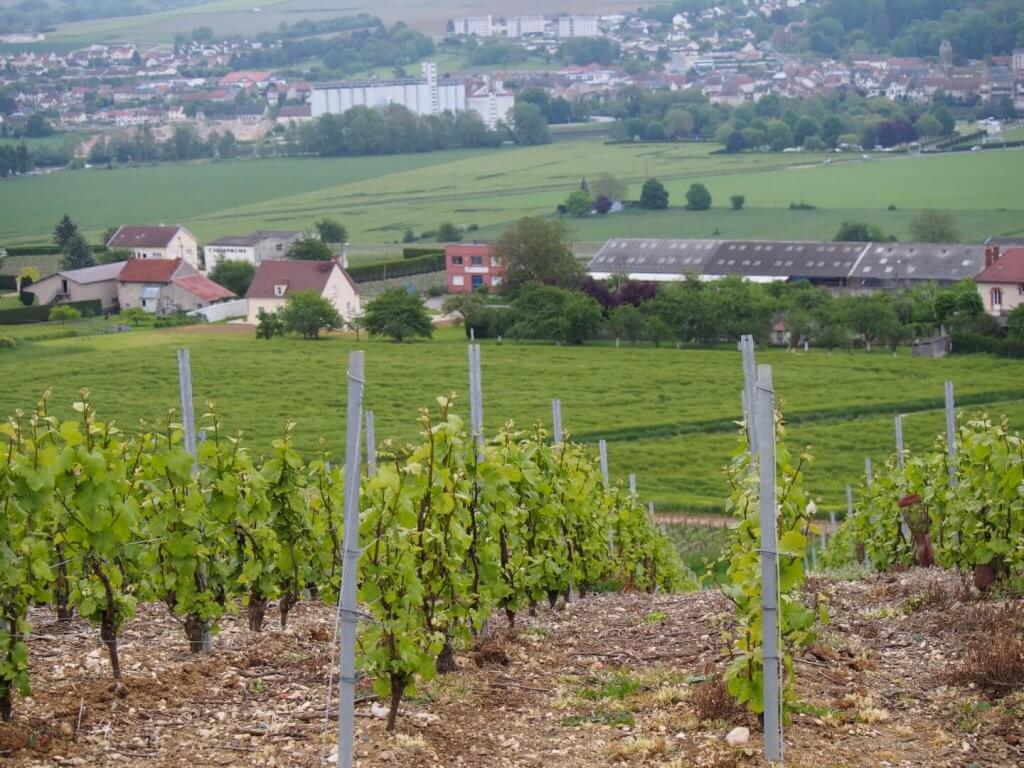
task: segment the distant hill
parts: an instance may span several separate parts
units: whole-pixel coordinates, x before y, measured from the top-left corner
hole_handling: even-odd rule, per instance
[[[126,16],[136,16],[202,4],[208,0],[40,0],[36,2],[29,0],[10,2],[0,1],[0,30],[7,32],[45,32],[54,28],[56,24]]]

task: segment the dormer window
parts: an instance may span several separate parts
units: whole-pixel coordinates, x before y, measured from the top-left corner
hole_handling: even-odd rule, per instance
[[[274,296],[279,298],[284,297],[287,289],[287,285],[283,284],[274,284]]]

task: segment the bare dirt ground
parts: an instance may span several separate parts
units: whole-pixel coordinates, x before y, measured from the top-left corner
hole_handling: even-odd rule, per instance
[[[357,766],[366,767],[600,766],[617,765],[732,768],[761,765],[757,718],[734,710],[703,681],[728,661],[722,639],[731,611],[720,593],[687,595],[603,594],[575,602],[562,611],[539,610],[513,638],[500,633],[483,647],[458,654],[459,671],[423,686],[404,706],[397,733],[389,736],[367,700],[357,710]],[[143,606],[123,631],[122,659],[129,695],[123,699],[111,694],[106,655],[93,628],[77,620],[64,629],[54,624],[48,611],[35,611],[31,655],[34,697],[16,700],[14,721],[0,726],[0,766],[315,766],[333,749],[334,723],[323,742],[326,681],[331,662],[332,610],[316,603],[294,608],[292,627],[279,632],[273,610],[263,634],[249,634],[242,615],[226,619],[211,656],[189,656],[181,629],[162,606]],[[989,606],[968,596],[953,576],[914,571],[857,582],[812,581],[811,589],[829,597],[832,620],[819,645],[797,662],[799,705],[785,736],[787,766],[983,767],[1024,765],[1024,696],[1007,689],[994,694],[950,683],[966,641]],[[753,734],[746,746],[728,747],[724,737],[735,726],[748,726]],[[368,681],[360,684],[360,697],[371,696]]]

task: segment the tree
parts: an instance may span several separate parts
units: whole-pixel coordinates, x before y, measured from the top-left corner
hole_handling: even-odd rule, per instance
[[[836,242],[879,242],[890,240],[877,225],[860,222],[843,222],[833,240]]]
[[[293,244],[287,253],[287,258],[295,260],[306,260],[327,261],[333,258],[333,253],[328,245],[321,240],[307,233]]]
[[[30,116],[26,122],[24,131],[24,135],[29,138],[38,138],[52,135],[54,132],[53,126],[41,115],[37,113]]]
[[[452,223],[447,221],[441,223],[438,228],[438,233],[437,238],[439,242],[447,243],[450,242],[458,242],[462,240],[462,233],[461,229]]]
[[[81,318],[81,312],[77,309],[68,305],[57,305],[49,311],[49,321],[60,321],[62,326],[69,320],[75,320]]]
[[[624,338],[634,345],[643,337],[644,329],[644,316],[639,309],[631,304],[624,304],[614,309],[609,318],[610,326],[617,338]]]
[[[278,313],[286,331],[300,333],[305,339],[318,339],[321,329],[336,329],[342,325],[342,319],[332,303],[315,292],[298,291],[290,294],[285,305]]]
[[[512,311],[514,319],[510,334],[519,339],[549,339],[553,341],[574,344],[581,344],[597,336],[602,318],[601,308],[595,299],[590,296],[574,290],[566,290],[552,286],[532,284],[523,288],[513,302]]]
[[[391,288],[383,291],[366,305],[360,324],[372,335],[387,337],[396,342],[400,342],[417,338],[432,338],[433,326],[422,299],[416,294],[401,288]]]
[[[98,264],[107,264],[131,260],[132,256],[132,251],[125,249],[115,249],[111,250],[103,250],[94,255]]]
[[[734,130],[727,135],[725,143],[725,149],[727,153],[734,154],[743,151],[747,146],[746,140],[742,132]]]
[[[569,214],[575,217],[583,217],[588,215],[592,212],[594,205],[594,201],[589,192],[582,189],[577,189],[570,193],[565,204],[567,210]]]
[[[567,227],[562,222],[550,221],[537,217],[524,217],[504,231],[497,245],[499,254],[506,264],[510,290],[514,292],[527,283],[536,282],[567,287],[574,287],[583,273],[569,244]]]
[[[1010,338],[1024,341],[1024,304],[1020,304],[1008,313],[1007,320],[1007,331]]]
[[[72,238],[79,236],[79,231],[76,223],[65,213],[55,227],[54,234],[54,241],[59,250],[63,252]]]
[[[513,108],[512,119],[512,136],[515,143],[526,146],[550,143],[551,139],[550,133],[546,119],[538,106],[527,102],[517,102]]]
[[[745,196],[741,195],[734,195],[730,197],[730,201],[732,209],[737,211],[742,209],[745,204]]]
[[[84,239],[79,235],[75,233],[67,242],[62,250],[61,267],[66,270],[70,270],[93,266],[95,261],[92,251]]]
[[[694,183],[689,188],[686,194],[687,202],[686,209],[693,211],[702,211],[707,210],[711,207],[712,199],[709,191],[702,183]]]
[[[915,241],[935,243],[948,242],[959,242],[960,234],[953,218],[950,213],[929,209],[920,212],[911,222],[911,232]]]
[[[668,193],[664,186],[656,178],[652,178],[645,181],[641,191],[640,204],[641,208],[647,210],[662,210],[668,208],[669,198]]]
[[[603,216],[609,213],[613,205],[612,200],[603,195],[599,195],[594,201],[593,209],[599,214]]]
[[[793,133],[787,124],[780,120],[775,120],[768,123],[766,129],[766,139],[772,151],[778,152],[792,145],[794,140]]]
[[[255,266],[247,261],[229,259],[218,262],[210,272],[209,276],[212,281],[219,284],[240,296],[245,295],[256,271]]]
[[[256,338],[269,340],[276,336],[282,336],[284,333],[284,324],[278,312],[266,312],[261,308],[258,313],[258,323],[256,333]]]
[[[627,186],[621,181],[615,177],[609,174],[602,174],[593,181],[590,185],[590,190],[595,198],[604,197],[611,201],[620,201],[624,199],[627,193]]]
[[[150,314],[140,307],[129,307],[121,312],[121,317],[133,326],[137,327],[150,318]]]
[[[335,220],[329,218],[325,218],[320,221],[316,222],[315,226],[321,240],[325,243],[336,243],[341,244],[347,242],[348,236],[346,228],[341,224]]]
[[[668,111],[665,115],[665,127],[667,132],[671,137],[679,139],[687,138],[693,136],[695,124],[693,116],[690,112],[684,109],[675,108]]]
[[[925,138],[939,136],[944,134],[944,129],[942,124],[937,118],[930,114],[926,113],[919,117],[917,121],[913,124],[918,135]]]

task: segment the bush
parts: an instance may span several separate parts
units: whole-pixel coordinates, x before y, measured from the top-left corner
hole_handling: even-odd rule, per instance
[[[450,222],[443,222],[439,225],[438,232],[438,240],[442,242],[458,242],[462,240],[462,232],[458,227]]]
[[[686,194],[687,203],[686,208],[692,211],[702,211],[710,209],[712,202],[711,195],[706,186],[700,183],[694,183],[689,188]]]
[[[401,251],[402,259],[409,259],[420,258],[426,256],[434,256],[445,253],[445,248],[442,246],[422,246],[420,247],[403,247]]]
[[[669,199],[669,195],[663,184],[656,179],[652,178],[647,180],[642,187],[640,201],[640,207],[647,210],[663,210],[668,207]]]
[[[230,290],[238,296],[245,296],[256,270],[255,266],[247,261],[226,259],[221,261],[210,271],[209,278],[214,282]]]
[[[366,305],[360,324],[373,336],[385,336],[397,342],[419,337],[432,338],[433,326],[420,297],[401,288],[392,288],[384,291]]]
[[[52,322],[56,321],[60,321],[63,326],[68,320],[76,320],[81,318],[81,312],[77,309],[71,306],[65,305],[59,305],[51,308],[48,319]]]
[[[258,313],[258,324],[255,337],[269,340],[276,336],[282,336],[284,333],[284,324],[277,312],[266,312],[261,308]]]
[[[817,206],[801,201],[799,203],[791,202],[789,206],[790,210],[816,210]]]
[[[957,354],[965,354],[986,353],[1016,359],[1024,359],[1024,340],[1010,339],[971,333],[965,333],[953,332],[952,337],[952,353]]]
[[[143,309],[139,307],[131,307],[124,310],[121,314],[122,319],[137,327],[144,322],[149,322],[152,316]]]
[[[189,315],[183,311],[179,311],[172,314],[159,317],[154,320],[154,328],[161,328],[187,326],[191,325],[200,324],[207,321],[202,315]]]
[[[733,210],[740,210],[744,207],[745,203],[745,196],[741,195],[732,195],[730,199],[731,206]]]
[[[16,338],[8,336],[0,336],[0,349],[15,349],[18,345],[18,341]]]
[[[49,320],[52,307],[48,305],[35,305],[28,307],[23,307],[4,310],[0,310],[0,325],[12,325],[45,322]],[[102,306],[100,300],[89,300],[69,303],[60,306],[71,307],[79,311],[81,316],[86,317],[101,314]]]

